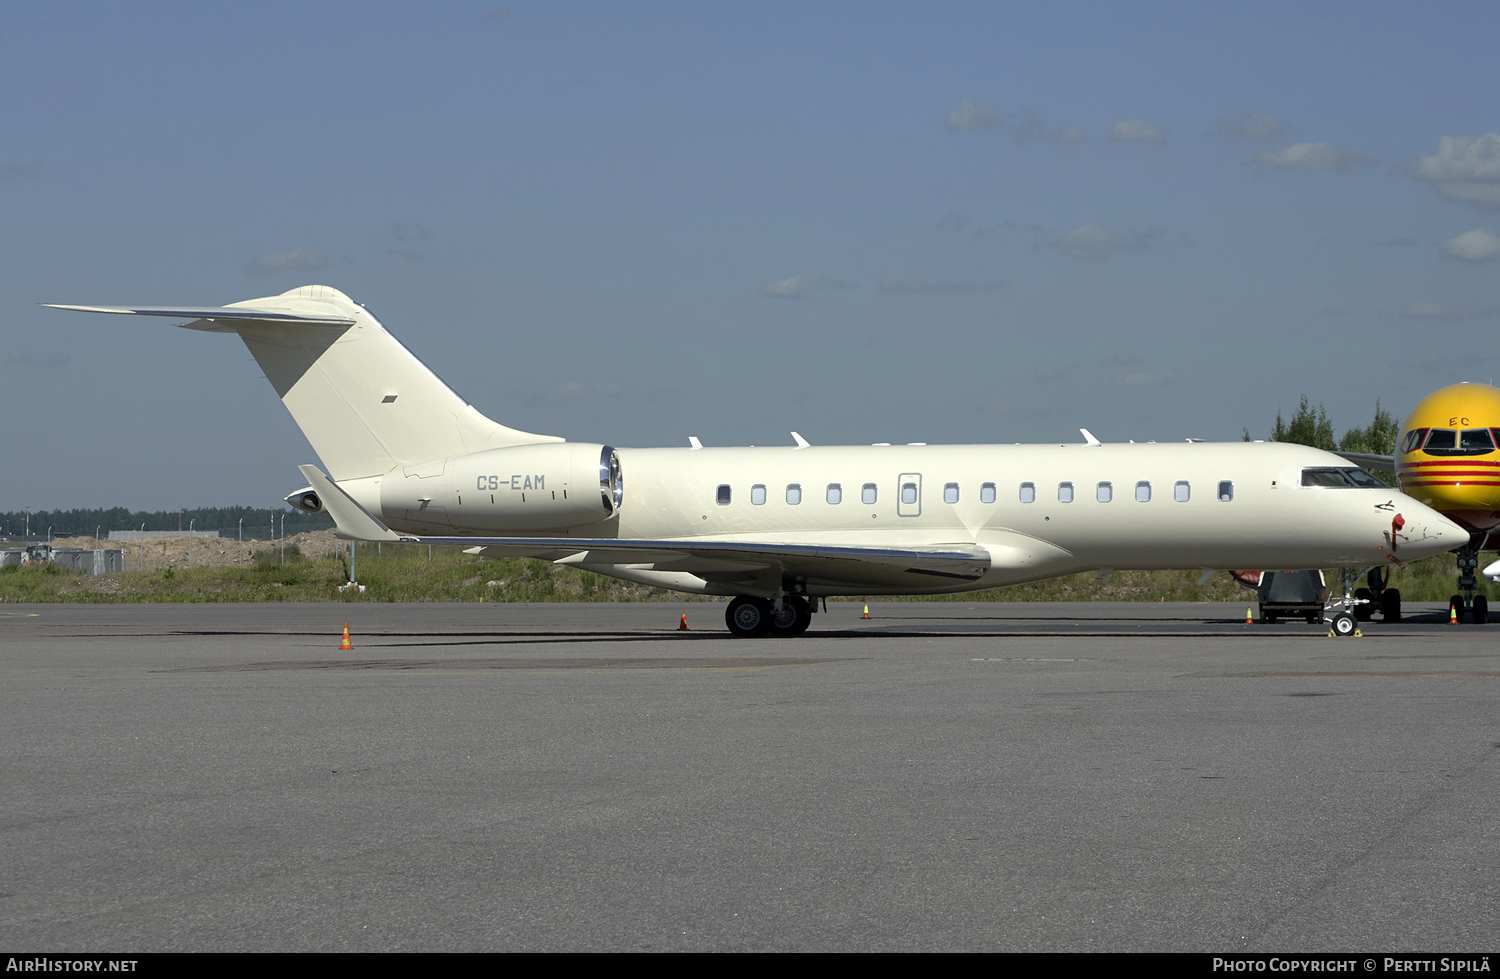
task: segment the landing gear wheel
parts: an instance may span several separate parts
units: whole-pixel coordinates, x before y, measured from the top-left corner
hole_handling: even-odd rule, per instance
[[[790,637],[798,635],[807,630],[811,622],[812,612],[807,602],[799,596],[786,596],[783,601],[781,613],[777,614],[773,609],[771,613],[771,633],[773,637]]]
[[[1401,622],[1401,597],[1399,589],[1387,589],[1383,591],[1381,600],[1383,618],[1384,622]]]
[[[1461,623],[1465,621],[1466,608],[1465,610],[1463,597],[1459,595],[1454,595],[1450,597],[1450,619],[1456,618],[1457,622]]]
[[[763,599],[751,596],[739,596],[730,602],[726,610],[726,623],[731,634],[738,638],[757,638],[765,635],[772,630],[772,621],[770,603]]]
[[[1345,637],[1353,635],[1357,629],[1357,623],[1355,618],[1350,612],[1339,612],[1331,619],[1331,630],[1336,637]]]
[[[1474,596],[1472,607],[1472,620],[1473,624],[1485,624],[1488,618],[1487,599],[1484,595]]]
[[[1355,605],[1353,613],[1358,621],[1365,622],[1370,621],[1373,615],[1374,607],[1372,600],[1372,592],[1367,588],[1358,588],[1353,591],[1353,598],[1357,600],[1364,600],[1364,604]]]

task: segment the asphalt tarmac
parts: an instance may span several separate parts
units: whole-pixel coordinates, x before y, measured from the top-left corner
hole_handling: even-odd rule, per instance
[[[800,640],[731,640],[718,605],[0,605],[0,947],[16,951],[883,950],[1493,951],[1500,924],[1500,625],[1446,625],[1446,606],[1342,640],[1299,622],[1245,626],[1243,605],[882,603],[829,605]],[[346,617],[355,649],[337,649]]]

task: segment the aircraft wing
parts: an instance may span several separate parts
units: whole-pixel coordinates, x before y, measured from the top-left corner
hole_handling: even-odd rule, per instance
[[[884,581],[890,572],[969,581],[980,579],[991,567],[990,551],[976,544],[964,542],[903,547],[872,547],[776,542],[663,539],[470,537],[401,537],[408,542],[483,547],[486,556],[533,556],[570,564],[652,564],[659,570],[680,570],[695,574],[726,572],[752,573],[775,568],[800,575],[844,581],[860,581],[859,566],[880,568],[877,578]]]
[[[962,580],[977,580],[991,568],[990,551],[974,543],[935,544],[906,547],[876,547],[748,541],[546,537],[414,536],[395,533],[314,466],[299,467],[335,521],[337,536],[347,539],[482,547],[498,555],[527,556],[575,564],[652,564],[692,572],[752,572],[775,568],[794,573],[858,580],[858,566],[879,566],[883,571]]]
[[[1336,454],[1362,468],[1369,469],[1376,469],[1388,472],[1394,472],[1396,468],[1394,457],[1388,456],[1349,452],[1335,451]]]
[[[294,311],[241,306],[217,307],[170,306],[106,306],[42,304],[51,308],[86,312],[171,317],[181,319],[266,322],[331,326],[351,326],[355,320],[343,317],[320,315]]]

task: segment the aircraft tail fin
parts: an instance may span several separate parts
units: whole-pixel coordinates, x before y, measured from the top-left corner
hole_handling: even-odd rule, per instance
[[[193,318],[184,328],[239,334],[334,479],[343,480],[382,474],[401,467],[490,448],[564,440],[558,437],[521,432],[492,421],[474,409],[391,335],[370,312],[336,289],[311,284],[278,295],[219,307],[165,306],[56,306],[77,311]]]

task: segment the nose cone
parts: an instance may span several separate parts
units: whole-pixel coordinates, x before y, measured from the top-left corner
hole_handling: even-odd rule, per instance
[[[1397,501],[1398,515],[1393,521],[1393,555],[1402,562],[1419,560],[1453,550],[1469,543],[1470,533],[1467,529],[1435,510],[1409,497],[1403,497]]]

